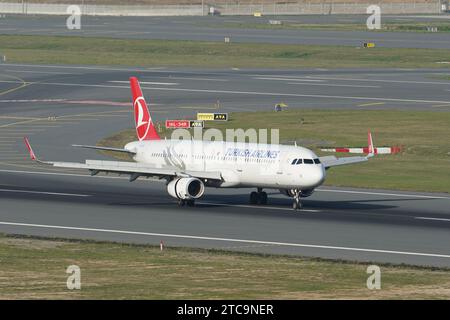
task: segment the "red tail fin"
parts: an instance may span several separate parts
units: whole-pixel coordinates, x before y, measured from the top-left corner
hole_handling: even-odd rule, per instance
[[[374,147],[373,142],[372,135],[369,129],[368,132],[368,153],[373,155],[374,154],[376,153],[376,149]]]
[[[29,152],[31,160],[37,160],[37,158],[31,146],[27,137],[24,137],[24,141]]]
[[[150,115],[145,99],[143,96],[138,79],[135,77],[130,77],[130,83],[132,95],[135,120],[136,131],[139,141],[148,140],[161,140],[155,128]]]

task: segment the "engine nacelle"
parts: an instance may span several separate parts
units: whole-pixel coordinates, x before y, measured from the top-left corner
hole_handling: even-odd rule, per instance
[[[293,197],[295,196],[295,190],[293,189],[279,189],[280,193],[287,196],[292,198]],[[304,198],[308,197],[312,195],[314,191],[314,189],[310,189],[306,190],[301,190],[300,197]]]
[[[169,182],[167,186],[168,193],[173,197],[178,199],[185,200],[198,199],[203,195],[205,187],[204,188],[204,183],[200,180],[196,178],[176,178]]]

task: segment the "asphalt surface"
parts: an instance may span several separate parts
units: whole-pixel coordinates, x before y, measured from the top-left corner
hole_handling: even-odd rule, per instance
[[[357,190],[323,187],[311,197],[304,200],[305,210],[297,213],[291,210],[291,200],[276,193],[270,195],[270,204],[261,208],[247,204],[249,189],[209,190],[196,208],[178,208],[173,199],[168,196],[162,183],[142,180],[130,184],[126,177],[90,177],[83,172],[42,167],[28,161],[22,137],[28,135],[37,154],[44,159],[81,161],[87,158],[100,159],[105,157],[92,151],[71,148],[70,144],[95,144],[98,140],[115,132],[132,126],[130,95],[127,80],[130,75],[136,75],[141,79],[145,95],[152,104],[155,120],[187,116],[199,111],[212,111],[218,99],[223,112],[271,110],[275,102],[285,101],[292,108],[331,108],[424,110],[449,111],[448,81],[436,79],[440,70],[305,70],[301,71],[156,69],[111,68],[107,67],[10,65],[0,64],[0,232],[158,244],[162,239],[168,246],[190,246],[266,253],[289,254],[367,261],[443,266],[450,267],[450,196],[446,194],[405,193],[382,190]]]
[[[224,41],[224,37],[231,37],[231,42],[253,42],[264,43],[287,44],[330,45],[360,46],[365,42],[375,42],[378,47],[407,48],[433,48],[450,49],[450,33],[402,32],[344,31],[322,30],[258,29],[247,27],[254,24],[268,24],[270,20],[276,19],[286,23],[297,22],[308,24],[339,24],[360,23],[365,26],[367,16],[360,15],[292,16],[268,17],[259,18],[253,17],[213,17],[209,16],[201,17],[99,17],[83,16],[81,21],[82,25],[81,30],[68,30],[66,26],[66,16],[32,16],[8,15],[0,19],[0,34],[47,35],[59,35],[137,39],[189,40],[210,41]],[[382,23],[394,22],[399,23],[414,23],[443,22],[449,20],[450,15],[422,16],[388,16],[383,16]]]

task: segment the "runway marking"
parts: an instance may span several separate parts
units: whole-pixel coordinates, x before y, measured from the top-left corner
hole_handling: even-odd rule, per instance
[[[315,79],[311,79],[293,78],[275,77],[256,77],[252,79],[260,80],[264,80],[283,81],[296,81],[313,82],[324,82],[324,80]]]
[[[119,68],[103,67],[99,67],[77,66],[63,66],[49,65],[19,64],[2,64],[5,66],[27,67],[36,68],[46,68],[69,69],[74,69],[89,70],[112,71],[117,71],[140,72],[152,72],[156,70],[159,72],[170,72],[172,71],[167,71],[161,70],[162,68],[161,67],[141,69],[131,68]]]
[[[0,119],[6,119],[23,120],[39,120],[43,118],[24,117],[10,116],[9,116],[0,116]]]
[[[2,75],[8,77],[18,80],[19,80],[20,85],[16,87],[0,92],[0,96],[2,96],[12,92],[14,92],[21,89],[26,87],[32,84],[32,82],[27,82],[24,80],[18,77],[7,75]]]
[[[11,123],[0,125],[0,129],[8,127],[28,124],[34,122],[38,122],[51,124],[55,125],[59,122],[63,121],[63,124],[79,124],[79,122],[73,122],[74,120],[85,121],[97,121],[100,119],[92,118],[88,118],[84,119],[78,117],[108,116],[125,117],[129,115],[110,115],[113,113],[125,113],[129,114],[131,112],[128,110],[115,110],[113,111],[109,111],[88,113],[84,113],[72,115],[57,116],[54,120],[49,120],[47,116],[47,118],[27,118],[5,117],[0,117],[1,120],[2,118],[9,119],[27,119],[27,120]],[[53,126],[36,125],[34,124],[28,127],[61,127],[57,125]],[[154,110],[151,112],[158,113],[165,113],[165,111]]]
[[[366,85],[368,86],[362,85],[353,85],[337,84],[311,83],[307,83],[293,82],[295,83],[290,82],[287,84],[292,85],[296,85],[315,86],[321,86],[338,87],[342,87],[361,88],[382,88],[379,86],[372,86]]]
[[[140,81],[140,84],[149,85],[168,85],[166,86],[175,85],[179,85],[179,83],[161,82],[150,82]],[[129,81],[107,81],[110,83],[129,83]]]
[[[378,195],[388,196],[405,197],[411,197],[433,199],[441,199],[450,200],[450,197],[437,196],[417,195],[408,194],[388,193],[378,192],[358,191],[346,190],[324,189],[319,188],[315,191],[321,192],[325,192],[346,193],[355,194]],[[93,177],[87,174],[64,173],[56,172],[36,171],[32,171],[14,170],[0,169],[0,172],[11,173],[35,174],[48,175],[73,176],[80,177],[95,178],[99,178],[118,179],[129,180],[125,177],[115,176],[97,176]]]
[[[184,77],[170,77],[170,79],[188,80],[199,81],[206,81],[223,82],[228,82],[229,80],[224,79],[220,79],[202,78]]]
[[[328,80],[349,81],[354,81],[375,82],[397,83],[419,84],[427,84],[440,85],[444,85],[449,86],[449,83],[441,82],[419,81],[396,80],[382,79],[375,79],[353,78],[336,78],[332,77],[312,76],[308,76],[313,79]]]
[[[90,197],[91,195],[78,194],[64,193],[51,192],[35,191],[25,190],[5,189],[0,189],[0,192],[18,193],[37,194],[53,195],[60,196],[64,196],[83,197]]]
[[[361,104],[357,106],[359,107],[371,106],[378,105],[383,105],[386,103],[384,102],[374,102],[372,103]]]
[[[450,104],[450,101],[433,100],[411,99],[391,98],[371,97],[349,96],[325,95],[306,94],[284,93],[263,92],[251,91],[216,90],[200,89],[172,88],[162,87],[142,87],[142,89],[150,90],[163,91],[197,92],[208,93],[240,94],[247,95],[279,96],[302,97],[312,98],[333,99],[360,100],[367,100],[399,102],[427,103],[446,104]],[[118,86],[110,85],[88,84],[64,83],[46,82],[42,82],[38,85],[70,86],[89,87],[120,89],[125,89],[129,90],[129,86]]]
[[[253,244],[295,247],[322,249],[348,251],[378,253],[415,256],[421,256],[439,258],[450,258],[450,255],[442,254],[390,250],[349,247],[308,244],[268,241],[242,239],[215,237],[203,236],[186,235],[144,232],[124,230],[81,227],[50,225],[24,223],[8,222],[0,221],[0,225],[4,225],[26,227],[67,230],[92,232],[111,233],[132,235],[151,236],[184,239],[205,240],[210,241],[244,243]]]
[[[427,217],[415,217],[415,219],[426,220],[442,221],[450,222],[450,219],[441,218]]]
[[[131,103],[127,102],[106,101],[100,100],[80,100],[58,99],[20,99],[18,100],[0,100],[0,103],[34,103],[39,102],[37,103],[45,102],[71,104],[84,104],[88,105],[115,106],[120,106],[129,107]],[[160,104],[156,104],[152,103],[154,104],[149,104],[154,106]]]
[[[31,120],[27,120],[16,122],[11,123],[3,125],[0,125],[0,128],[4,128],[17,125],[22,124],[27,124],[38,121],[41,121],[41,119],[29,119]]]
[[[302,210],[296,212],[291,208],[283,207],[263,206],[242,205],[229,204],[223,203],[217,203],[209,202],[197,201],[198,204],[204,204],[217,206],[236,207],[246,208],[263,209],[269,209],[282,210],[289,211],[295,213],[310,212],[314,213],[321,212],[320,210],[308,209],[300,209]]]
[[[378,195],[388,196],[405,197],[428,198],[426,199],[443,199],[450,200],[450,197],[436,196],[417,195],[407,194],[392,193],[374,192],[358,191],[342,190],[326,189],[322,189],[318,188],[320,189],[316,189],[316,191],[323,192],[347,193],[357,194]]]
[[[113,179],[117,179],[128,180],[128,178],[117,176],[97,176],[93,177],[87,174],[66,173],[62,172],[58,172],[38,171],[30,171],[16,170],[12,170],[0,169],[0,172],[11,173],[35,174],[40,175],[46,175],[67,176],[81,177],[90,178],[100,178]],[[31,166],[25,166],[28,168],[34,168],[36,167],[29,165]],[[54,169],[54,171],[61,170],[59,169]],[[49,168],[45,170],[50,170],[50,168]]]
[[[30,73],[47,74],[61,74],[68,75],[77,74],[75,73],[60,72],[42,71],[38,71],[22,70],[18,70],[6,69],[5,71],[9,72],[24,73]],[[77,75],[79,75],[78,73]]]

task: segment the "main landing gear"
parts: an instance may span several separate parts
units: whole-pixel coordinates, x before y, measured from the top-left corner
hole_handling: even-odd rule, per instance
[[[296,210],[300,210],[302,208],[301,197],[301,191],[299,190],[295,190],[295,193],[293,199],[293,209]]]
[[[195,201],[194,199],[188,200],[179,199],[178,202],[178,206],[180,206],[181,207],[186,205],[190,207],[194,207],[195,205]]]
[[[268,196],[267,198],[267,193],[262,191],[262,188],[258,188],[257,190],[259,191],[255,192],[251,192],[250,195],[250,204],[265,205],[267,204]]]

